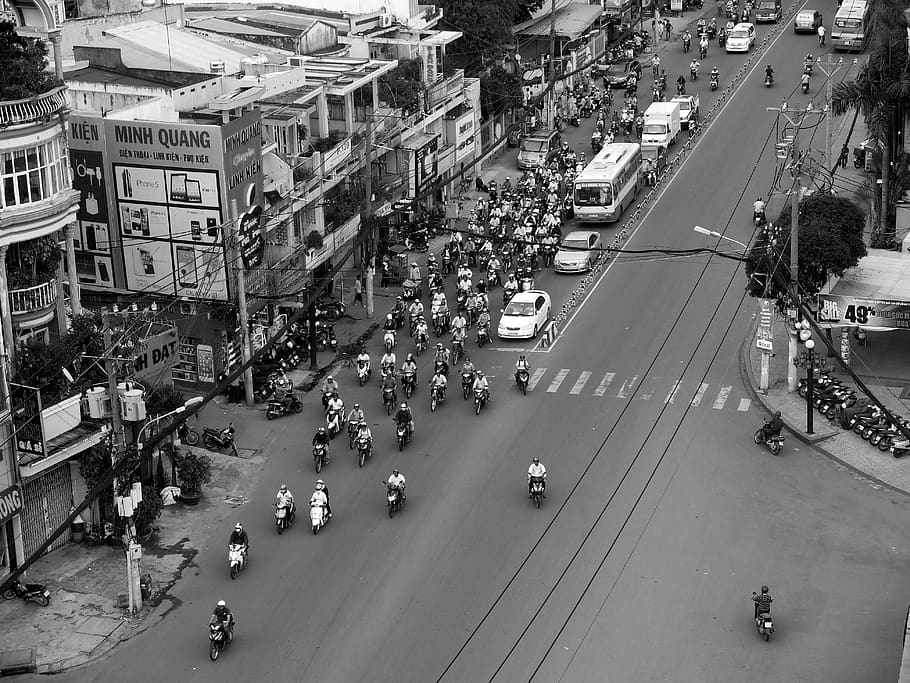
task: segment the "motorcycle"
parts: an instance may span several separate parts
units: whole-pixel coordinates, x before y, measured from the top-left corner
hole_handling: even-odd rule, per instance
[[[416,339],[416,352],[418,356],[424,351],[428,348],[429,341],[426,335],[422,334]]]
[[[363,467],[367,458],[372,456],[372,446],[369,438],[363,436],[358,438],[357,443],[358,449],[358,459],[359,467]]]
[[[411,396],[416,389],[416,374],[413,372],[403,372],[401,376],[402,386],[405,392],[406,398],[410,399]]]
[[[410,431],[408,423],[396,423],[396,437],[399,449],[401,451],[410,439]]]
[[[570,114],[568,118],[569,124],[575,127],[580,127],[580,118],[576,109],[574,113]]]
[[[699,55],[702,60],[706,59],[707,55],[708,49],[706,45],[700,43],[699,50]]]
[[[808,94],[809,90],[809,83],[808,81],[804,81],[801,85],[802,90],[803,94]]]
[[[349,420],[347,424],[347,429],[349,440],[349,449],[353,449],[356,438],[357,433],[359,426],[359,422]]]
[[[479,387],[474,389],[475,414],[479,415],[487,400],[486,391],[482,388]]]
[[[361,387],[368,381],[371,375],[371,369],[366,361],[359,360],[357,363],[358,380]]]
[[[330,439],[332,439],[341,432],[342,417],[340,411],[334,410],[330,410],[326,416],[326,426]]]
[[[448,379],[449,369],[448,363],[443,360],[436,359],[438,360],[434,360],[434,375],[440,372]]]
[[[764,83],[765,87],[770,87],[773,83],[773,76],[770,76],[772,75],[766,73]]]
[[[690,79],[693,83],[697,80],[698,74],[698,69],[694,67],[690,67]]]
[[[387,415],[391,415],[392,410],[397,402],[397,398],[395,388],[390,386],[382,388],[382,395],[383,405],[387,411]]]
[[[248,562],[248,553],[244,546],[237,544],[233,544],[229,546],[229,561],[230,575],[232,580],[236,579],[237,574],[245,568]]]
[[[691,45],[691,39],[689,38],[684,38],[683,41],[683,49],[684,53],[688,53],[690,49]]]
[[[320,530],[324,527],[328,520],[326,512],[325,506],[319,503],[311,503],[310,508],[311,527],[314,535],[318,534]]]
[[[888,450],[890,451],[894,458],[899,458],[908,453],[910,453],[910,440],[905,438],[898,441],[895,441],[891,443]]]
[[[222,430],[218,430],[208,427],[204,427],[202,439],[205,447],[214,450],[217,448],[229,448],[233,453],[233,455],[238,456],[238,452],[234,440],[234,436],[235,430],[232,423],[229,423],[228,427]]]
[[[327,445],[318,443],[313,445],[313,454],[315,470],[317,474],[320,473],[322,468],[328,462],[327,449]]]
[[[484,344],[489,341],[489,331],[488,327],[484,326],[479,326],[477,330],[477,335],[476,339],[478,347],[482,348]]]
[[[458,361],[465,356],[464,342],[461,340],[453,340],[452,345],[452,359],[453,365],[457,365]]]
[[[765,210],[759,211],[753,211],[753,221],[754,225],[759,226],[764,225],[766,219]]]
[[[770,612],[762,612],[755,619],[756,628],[766,642],[770,639],[771,634],[774,633],[773,623]],[[753,597],[757,597],[757,594],[753,592]]]
[[[386,330],[383,337],[383,342],[386,352],[386,353],[390,353],[395,347],[397,343],[395,331],[391,330]]]
[[[277,532],[280,536],[285,529],[289,528],[293,521],[294,517],[294,511],[292,506],[281,503],[276,505],[276,512],[275,512]]]
[[[295,395],[287,395],[282,399],[278,399],[270,400],[267,406],[266,413],[267,420],[271,420],[283,415],[302,412],[303,406],[299,398]]]
[[[545,480],[541,477],[531,477],[531,495],[534,503],[536,504],[537,508],[540,508],[542,500],[544,496],[545,488]]]
[[[528,387],[529,379],[529,371],[525,369],[520,369],[516,371],[516,382],[523,395],[526,395]]]
[[[388,486],[385,481],[383,484],[387,486],[387,500],[388,514],[391,519],[394,513],[403,508],[405,503],[406,499],[403,493],[399,488]]]
[[[717,89],[719,85],[719,78],[716,76],[712,76],[710,82],[710,89],[713,91]]]
[[[233,635],[233,624],[227,627],[228,631],[219,623],[212,623],[210,626],[209,641],[210,639],[210,659],[213,661],[217,660],[222,651],[227,648],[232,641]]]
[[[34,602],[42,606],[47,606],[50,601],[50,594],[44,585],[35,583],[23,584],[18,580],[14,580],[12,584],[3,592],[3,599],[8,600],[19,598],[27,602]]]
[[[177,432],[178,437],[183,444],[191,446],[198,444],[200,437],[199,433],[185,422],[178,425]]]
[[[441,386],[435,385],[431,389],[430,404],[431,412],[435,412],[436,408],[440,405],[445,402],[445,392]]]
[[[467,400],[470,394],[474,379],[474,373],[470,372],[462,372],[461,376],[462,378],[462,387],[464,400]]]
[[[781,452],[784,441],[784,437],[780,434],[771,436],[767,439],[763,438],[763,428],[759,428],[754,434],[753,439],[756,444],[763,444],[767,446],[773,455],[777,456]]]
[[[679,96],[683,96],[687,93],[686,92],[685,84],[681,82],[677,82],[677,95]]]
[[[441,310],[433,313],[433,325],[434,333],[438,338],[446,331],[447,325],[447,313]]]
[[[881,416],[882,412],[879,407],[871,403],[860,410],[855,411],[849,418],[842,419],[842,427],[847,430],[854,430],[858,435],[861,431],[863,426],[862,421],[867,420],[876,420]]]

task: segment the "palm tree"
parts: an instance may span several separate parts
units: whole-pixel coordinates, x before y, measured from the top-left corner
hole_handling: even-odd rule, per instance
[[[877,229],[872,232],[880,236],[893,233],[891,218],[894,211],[895,198],[899,197],[906,188],[906,174],[902,172],[904,156],[899,137],[910,96],[910,74],[908,70],[906,24],[902,11],[903,7],[897,0],[882,0],[873,4],[867,39],[871,55],[855,80],[834,85],[831,106],[834,115],[841,115],[850,110],[863,114],[870,135],[881,152],[881,195],[877,197],[879,208]],[[893,177],[892,168],[900,169]]]

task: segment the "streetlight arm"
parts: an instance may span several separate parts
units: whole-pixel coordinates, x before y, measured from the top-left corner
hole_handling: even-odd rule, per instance
[[[702,234],[715,237],[721,240],[725,240],[736,244],[741,247],[744,251],[749,248],[746,244],[734,239],[728,237],[716,231],[712,230],[697,225],[693,227],[693,231]]]

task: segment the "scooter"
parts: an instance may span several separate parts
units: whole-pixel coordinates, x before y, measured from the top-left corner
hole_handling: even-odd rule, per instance
[[[766,221],[766,215],[764,210],[759,211],[753,211],[753,221],[754,225],[759,226],[764,225]]]
[[[445,392],[441,386],[435,385],[431,388],[430,403],[431,412],[435,412],[436,408],[440,405],[445,402]]]
[[[808,94],[809,90],[809,84],[808,80],[802,82],[801,86],[803,94]]]
[[[428,348],[429,341],[426,335],[421,334],[416,341],[416,352],[418,356],[424,351]]]
[[[763,444],[767,446],[773,455],[777,456],[781,452],[784,441],[784,437],[778,434],[766,439],[764,439],[762,434],[763,428],[759,428],[754,434],[753,439],[756,444]]]
[[[773,83],[773,78],[770,74],[766,73],[764,83],[765,87],[770,87]]]
[[[474,379],[474,373],[468,372],[461,372],[462,381],[462,385],[463,395],[464,400],[467,400],[470,394]]]
[[[330,409],[326,416],[326,426],[330,439],[332,439],[341,432],[341,425],[342,419],[340,411]]]
[[[302,412],[303,406],[299,398],[295,395],[286,395],[281,399],[270,400],[267,406],[266,413],[267,420],[272,420],[283,415],[285,415]]]
[[[487,400],[486,395],[486,391],[482,388],[479,387],[474,389],[475,414],[479,415]]]
[[[365,436],[360,436],[357,441],[358,459],[359,467],[363,467],[367,458],[372,456],[372,446],[370,442],[370,439]]]
[[[362,360],[357,360],[357,366],[358,380],[361,387],[368,381],[371,375],[371,369],[368,363]]]
[[[318,443],[313,445],[313,451],[314,465],[316,473],[320,473],[323,466],[328,463],[327,445]]]
[[[239,456],[234,440],[234,436],[235,430],[232,423],[229,423],[228,427],[222,430],[204,427],[202,439],[205,447],[214,450],[217,448],[229,448],[235,456]]]
[[[684,53],[688,53],[690,49],[691,45],[691,39],[689,38],[684,38],[683,41],[683,49]]]
[[[410,433],[409,426],[405,423],[396,423],[396,437],[399,449],[401,452],[410,439]]]
[[[432,318],[434,334],[439,338],[446,331],[447,325],[447,315],[445,311],[438,311],[434,312]]]
[[[390,386],[384,386],[382,389],[382,397],[383,405],[387,411],[387,415],[391,415],[392,410],[397,402],[397,395],[394,387]]]
[[[760,614],[755,619],[756,628],[765,641],[769,641],[770,637],[774,632],[773,623],[770,612],[765,612]],[[757,594],[753,592],[753,597],[757,597]]]
[[[908,453],[910,453],[910,440],[905,438],[898,441],[895,441],[889,446],[889,450],[894,458],[899,458]]]
[[[42,606],[47,606],[50,601],[50,594],[44,585],[35,583],[23,584],[19,580],[14,580],[12,584],[3,593],[2,597],[6,600],[10,600],[18,597],[26,602],[34,602]]]
[[[711,77],[710,84],[710,90],[714,91],[718,89],[719,83],[719,78],[716,76],[712,75]]]
[[[230,575],[232,580],[236,579],[237,574],[245,568],[248,562],[248,554],[244,546],[237,544],[233,544],[229,546],[229,559]]]
[[[281,535],[285,529],[289,528],[293,521],[294,517],[293,505],[287,505],[283,503],[279,503],[276,506],[275,518],[276,516],[276,526],[278,534]]]
[[[383,337],[383,342],[385,349],[386,353],[390,353],[395,347],[397,343],[395,331],[393,330],[385,330]]]
[[[385,482],[381,482],[387,486],[387,500],[388,514],[391,519],[394,513],[403,508],[406,500],[406,498],[401,490],[396,487],[391,487]]]
[[[531,496],[538,509],[540,508],[543,497],[544,499],[545,485],[545,480],[541,477],[531,477]]]
[[[489,331],[488,327],[484,326],[479,326],[477,330],[477,334],[476,339],[478,347],[482,348],[484,344],[489,341]]]
[[[402,372],[401,379],[402,385],[407,399],[410,399],[411,396],[416,389],[416,376],[414,372]]]
[[[318,534],[320,530],[324,527],[328,520],[325,508],[325,506],[319,503],[311,503],[310,509],[311,527],[314,535]]]
[[[523,395],[526,395],[528,387],[529,379],[529,374],[528,370],[524,369],[520,369],[516,371],[516,382]]]

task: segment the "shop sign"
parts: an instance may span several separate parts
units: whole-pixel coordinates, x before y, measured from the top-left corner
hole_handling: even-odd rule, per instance
[[[262,206],[255,205],[239,217],[238,224],[238,233],[241,258],[244,270],[250,270],[257,267],[262,263],[264,251],[264,241],[262,237],[260,222],[262,211]]]
[[[21,491],[19,485],[14,485],[0,492],[0,526],[19,513],[23,509],[23,504]]]
[[[842,326],[857,326],[867,328],[900,329],[910,329],[910,302],[894,300],[876,299],[830,294],[819,294],[819,310],[816,321],[823,327]]]
[[[457,163],[474,152],[475,146],[475,123],[473,110],[455,121],[455,162]]]
[[[415,173],[416,195],[420,195],[426,191],[436,178],[438,171],[438,161],[437,157],[438,143],[438,136],[434,138],[415,152]]]
[[[46,453],[43,427],[41,402],[39,390],[35,388],[11,383],[10,388],[12,411],[12,420],[14,431],[16,447],[20,456],[34,456],[45,457]]]
[[[162,379],[168,377],[178,358],[178,336],[175,328],[169,328],[163,332],[148,338],[139,345],[139,349],[133,361],[133,377],[139,380],[148,379],[152,383],[156,383]]]
[[[197,376],[199,382],[215,383],[214,352],[212,345],[199,344],[196,346],[197,368]]]

